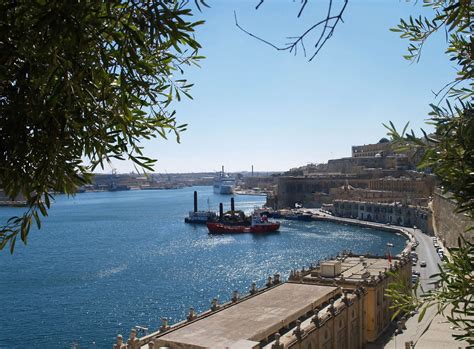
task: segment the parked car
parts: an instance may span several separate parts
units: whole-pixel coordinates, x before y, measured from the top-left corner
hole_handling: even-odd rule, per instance
[[[420,277],[421,273],[419,271],[413,270],[412,273],[412,275],[419,277]]]
[[[426,267],[426,261],[421,261],[420,263],[420,267]]]

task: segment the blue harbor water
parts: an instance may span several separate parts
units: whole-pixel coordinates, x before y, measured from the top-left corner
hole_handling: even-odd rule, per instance
[[[127,336],[132,326],[141,325],[155,330],[160,326],[160,317],[167,317],[176,322],[184,318],[191,305],[198,311],[208,310],[212,297],[218,297],[221,302],[229,300],[234,289],[246,293],[254,280],[261,287],[267,276],[280,272],[285,279],[291,268],[301,268],[316,260],[333,255],[343,249],[350,249],[356,253],[386,254],[386,242],[393,242],[393,253],[399,253],[405,245],[405,238],[392,233],[332,223],[283,221],[279,233],[268,235],[253,235],[249,234],[210,236],[206,227],[183,224],[183,218],[192,207],[193,190],[199,190],[200,209],[212,208],[216,210],[220,201],[229,207],[230,197],[212,194],[212,186],[171,190],[85,193],[72,198],[58,196],[41,231],[31,231],[27,248],[19,242],[13,257],[3,250],[0,255],[0,348],[70,348],[74,346],[82,348],[109,348],[114,341],[116,334],[121,333]],[[264,196],[235,196],[237,208],[249,211],[265,202]],[[0,208],[0,221],[4,222],[12,215],[22,211],[17,208]]]

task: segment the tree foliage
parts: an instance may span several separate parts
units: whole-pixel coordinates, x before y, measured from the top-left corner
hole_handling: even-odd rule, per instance
[[[439,99],[438,104],[432,104],[428,123],[434,126],[435,132],[429,135],[424,130],[421,139],[412,130],[407,133],[408,123],[400,133],[392,123],[385,125],[392,139],[399,149],[412,149],[423,154],[420,168],[428,168],[438,177],[444,191],[451,193],[457,205],[456,211],[474,219],[474,110],[472,101],[474,82],[474,42],[473,29],[474,3],[469,0],[435,0],[425,1],[425,5],[433,10],[433,16],[429,18],[424,17],[401,19],[399,25],[391,30],[400,33],[401,38],[409,40],[408,53],[405,58],[413,62],[419,62],[425,42],[436,32],[444,31],[447,42],[446,54],[456,66],[456,76],[434,95]],[[425,293],[420,297],[413,295],[408,297],[400,292],[396,285],[392,285],[387,294],[392,298],[394,307],[405,312],[419,308],[421,319],[429,307],[436,306],[438,313],[446,315],[448,320],[462,333],[455,338],[467,340],[469,344],[474,344],[474,278],[474,244],[461,237],[458,248],[449,249],[450,258],[441,265],[438,273],[430,278],[438,281],[440,286]]]
[[[474,4],[470,1],[460,0],[437,0],[435,1],[426,1],[425,6],[433,8],[433,18],[420,17],[416,18],[411,17],[407,20],[401,19],[400,24],[390,30],[401,33],[401,38],[409,40],[408,55],[403,56],[408,60],[418,62],[421,57],[424,44],[436,31],[445,30],[447,41],[446,53],[457,66],[456,77],[435,94],[439,99],[439,104],[432,104],[429,123],[434,126],[435,130],[434,134],[428,135],[423,131],[424,135],[420,140],[413,131],[406,133],[407,126],[400,134],[393,125],[387,126],[389,134],[399,147],[410,147],[425,153],[420,167],[430,168],[440,179],[445,191],[451,191],[458,204],[458,210],[474,218],[474,108],[472,102],[474,82],[474,40],[473,29]],[[439,106],[443,101],[446,106]]]
[[[58,0],[6,1],[0,2],[0,180],[6,194],[12,198],[20,194],[25,196],[29,207],[23,216],[12,218],[0,231],[0,250],[8,244],[12,253],[18,236],[25,244],[33,221],[40,227],[40,216],[46,216],[54,192],[74,193],[79,186],[90,181],[92,171],[112,159],[130,159],[140,168],[151,170],[155,161],[143,155],[140,140],[160,136],[166,138],[170,131],[179,139],[179,134],[187,126],[178,124],[170,103],[189,95],[190,84],[180,77],[185,66],[195,64],[202,58],[197,54],[200,47],[194,36],[194,30],[203,21],[193,21],[187,1],[164,0],[139,2],[133,1],[62,1]],[[197,5],[206,5],[203,0],[196,0]]]

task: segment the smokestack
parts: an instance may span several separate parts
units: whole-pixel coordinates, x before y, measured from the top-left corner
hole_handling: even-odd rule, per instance
[[[231,199],[231,208],[232,214],[235,210],[235,204],[233,196]]]
[[[222,175],[224,175],[224,166],[222,164]]]
[[[254,175],[254,167],[252,164],[252,178]]]
[[[222,219],[223,217],[223,204],[221,203],[219,203],[219,218]]]
[[[194,191],[194,212],[197,212],[198,210],[197,191]]]

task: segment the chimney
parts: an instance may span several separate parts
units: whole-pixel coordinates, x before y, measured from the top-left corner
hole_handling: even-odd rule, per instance
[[[194,191],[194,212],[196,213],[198,210],[197,191]]]

